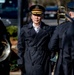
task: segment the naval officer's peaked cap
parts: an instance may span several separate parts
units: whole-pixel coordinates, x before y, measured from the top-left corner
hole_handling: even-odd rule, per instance
[[[30,8],[30,12],[33,14],[43,14],[45,12],[45,8],[41,5],[32,5]]]

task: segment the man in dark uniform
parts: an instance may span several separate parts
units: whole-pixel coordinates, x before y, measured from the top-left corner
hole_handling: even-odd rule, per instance
[[[53,52],[55,51],[58,52],[58,58],[55,69],[54,74],[55,75],[74,75],[74,2],[69,2],[67,5],[68,9],[68,13],[69,15],[66,14],[68,18],[68,20],[60,25],[56,27],[56,28],[48,45],[48,46],[52,53]]]
[[[8,34],[5,26],[1,20],[0,21],[0,75],[9,75],[10,74],[10,70],[9,59],[10,47],[10,43]],[[7,44],[9,44],[9,48],[8,45]],[[7,53],[6,54],[6,52],[7,52]]]
[[[50,54],[51,54],[48,49],[48,41],[51,36],[52,31],[51,27],[42,22],[41,20],[43,16],[45,10],[43,6],[39,5],[34,5],[30,7],[31,17],[32,22],[28,24],[23,26],[21,29],[20,35],[18,41],[18,54],[19,58],[18,61],[18,65],[22,72],[22,75],[49,75],[49,73],[50,69],[49,71],[50,65],[49,67],[50,63]]]

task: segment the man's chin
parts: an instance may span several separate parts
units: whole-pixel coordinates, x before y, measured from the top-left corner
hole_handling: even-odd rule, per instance
[[[35,21],[35,23],[41,23],[39,21]]]

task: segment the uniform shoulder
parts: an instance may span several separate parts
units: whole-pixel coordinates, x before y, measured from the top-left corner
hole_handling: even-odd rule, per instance
[[[46,29],[52,31],[53,32],[55,30],[56,26],[51,26],[47,24],[44,23]]]
[[[24,24],[26,25],[23,25],[21,29],[25,29],[23,30],[27,29],[27,28],[29,24]]]
[[[27,29],[28,24],[26,24],[22,26],[20,30],[22,30],[19,32],[24,33]]]
[[[66,30],[70,24],[70,21],[66,21],[62,23],[56,27],[56,31],[57,30],[60,32],[62,32]]]
[[[67,25],[71,22],[69,21],[64,21],[66,22],[62,22],[59,26],[62,26]]]
[[[24,24],[22,28],[24,28],[28,26],[28,24],[25,24],[25,26]]]
[[[46,27],[51,27],[49,25],[43,22],[41,22],[42,25]]]

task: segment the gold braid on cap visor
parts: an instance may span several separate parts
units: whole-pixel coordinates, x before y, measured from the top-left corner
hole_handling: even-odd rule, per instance
[[[42,14],[44,12],[40,11],[34,11],[36,10],[32,11],[32,14]]]

